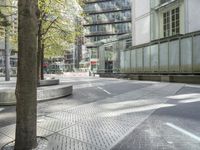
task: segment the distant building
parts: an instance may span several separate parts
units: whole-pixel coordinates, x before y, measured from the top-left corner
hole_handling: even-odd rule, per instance
[[[64,62],[67,68],[67,71],[73,71],[74,63],[73,55],[73,51],[66,51],[64,57]]]
[[[75,45],[75,54],[74,52],[75,63],[74,61],[75,65],[74,67],[78,69],[80,68],[80,62],[81,62],[83,58],[82,54],[83,48],[84,43],[85,45],[85,40],[83,39],[86,39],[82,36],[80,36],[76,38]]]
[[[120,54],[121,52],[129,49],[132,45],[132,38],[131,33],[127,34],[126,34],[118,36],[114,38],[106,39],[108,40],[103,40],[99,42],[96,42],[96,45],[98,49],[99,58],[98,65],[98,73],[119,73],[120,71]]]
[[[86,14],[87,14],[85,27],[87,32],[85,36],[87,40],[86,45],[87,48],[90,53],[90,68],[92,71],[98,69],[96,68],[98,61],[98,55],[97,48],[94,44],[94,43],[103,39],[107,39],[112,38],[119,35],[126,34],[131,32],[131,0],[86,0],[85,3],[85,7],[84,9]]]
[[[16,75],[17,71],[17,63],[18,59],[17,55],[17,51],[13,50],[11,51],[10,60],[10,64],[11,70],[10,70],[12,75]],[[0,75],[3,74],[4,74],[5,66],[5,52],[4,50],[0,48]]]

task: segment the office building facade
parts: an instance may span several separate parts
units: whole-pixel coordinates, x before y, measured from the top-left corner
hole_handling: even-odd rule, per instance
[[[133,38],[133,46],[151,42],[151,41],[164,38],[175,36],[182,35],[200,30],[200,22],[199,22],[195,19],[198,18],[200,13],[200,9],[198,9],[200,2],[199,0],[133,0],[132,7],[133,10],[132,15],[132,19],[133,23],[132,26],[133,30],[132,34]]]
[[[132,37],[132,48],[128,50],[121,52],[121,72],[126,73],[153,74],[199,74],[200,72],[200,28],[200,22],[196,20],[200,15],[200,8],[199,10],[200,0],[133,0],[132,7],[132,30],[133,28]]]
[[[85,3],[85,8],[84,8],[86,15],[87,13],[86,20],[86,24],[84,25],[86,29],[86,34],[85,36],[87,40],[87,42],[86,46],[90,54],[90,64],[91,70],[96,69],[98,61],[98,54],[97,49],[94,43],[104,39],[108,39],[116,37],[120,35],[126,34],[131,32],[131,0],[86,0]]]

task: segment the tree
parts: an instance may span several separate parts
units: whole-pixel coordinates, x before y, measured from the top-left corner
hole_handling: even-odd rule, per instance
[[[5,35],[4,35],[5,40],[4,44],[5,42],[5,49],[4,53],[5,63],[5,81],[10,81],[10,51],[11,53],[10,48],[10,40],[9,36],[10,38],[10,33],[11,19],[14,14],[12,10],[13,6],[9,4],[8,6],[5,0],[4,5],[0,5],[1,10],[0,11],[0,26],[1,26],[5,28]]]
[[[10,24],[8,20],[8,17],[5,15],[0,11],[0,25],[4,27],[5,29],[5,49],[4,54],[5,58],[4,56],[5,60],[5,81],[10,81],[10,59],[9,55],[10,55],[9,49],[8,45],[9,47],[9,28]]]
[[[15,146],[15,150],[29,150],[37,146],[36,133],[36,110],[37,100],[36,102],[37,94],[37,44],[38,22],[38,10],[37,6],[38,2],[37,0],[18,0],[18,66],[17,83],[16,88],[17,108],[16,135]]]
[[[1,22],[1,20],[7,20],[7,21],[6,25],[7,23],[9,27],[9,29],[11,32],[9,33],[10,41],[9,41],[12,46],[13,49],[17,50],[17,33],[13,31],[15,31],[15,26],[16,24],[14,23],[14,19],[17,14],[17,0],[5,0],[2,2],[0,2],[0,27],[1,26],[5,27],[5,21],[3,22]],[[0,38],[4,38],[5,35],[0,35]],[[5,17],[2,17],[3,16]]]
[[[67,48],[68,48],[69,44],[74,43],[75,39],[78,35],[82,33],[82,30],[81,25],[77,25],[76,22],[76,17],[80,17],[81,11],[82,13],[81,8],[79,4],[76,0],[39,0],[40,17],[39,21],[38,40],[38,73],[39,79],[43,79],[44,78],[43,73],[43,62],[44,54],[48,55],[49,56],[62,55]]]

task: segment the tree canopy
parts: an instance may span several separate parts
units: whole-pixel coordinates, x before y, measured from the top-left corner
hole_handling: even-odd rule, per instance
[[[45,55],[47,57],[57,56],[63,54],[65,50],[67,50],[70,44],[75,42],[76,37],[80,35],[82,32],[82,26],[83,25],[79,24],[81,19],[82,21],[82,9],[79,4],[80,3],[75,0],[39,0],[39,6],[40,12],[39,25],[41,28],[41,38],[43,45],[44,43]]]
[[[39,25],[41,28],[41,36],[42,44],[44,44],[45,53],[45,57],[49,57],[61,55],[65,52],[64,51],[68,49],[71,44],[75,42],[76,37],[77,37],[82,34],[83,30],[81,23],[82,18],[83,14],[82,10],[83,0],[38,0],[38,5],[40,12]],[[13,20],[12,16],[17,16],[17,9],[13,7],[17,6],[17,0],[6,0],[5,4],[0,3],[0,6],[2,11],[0,11],[0,26],[5,25],[5,23],[9,23],[9,21],[12,25]],[[17,45],[17,33],[11,33],[11,39],[13,45],[14,43],[16,48],[17,48],[16,43]],[[7,13],[6,14],[10,16],[8,22],[4,22],[3,15],[5,11]]]

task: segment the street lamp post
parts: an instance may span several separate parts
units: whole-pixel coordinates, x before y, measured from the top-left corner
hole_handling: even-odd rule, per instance
[[[9,41],[9,26],[5,26],[5,54],[4,52],[5,56],[5,81],[10,81],[10,56]]]

